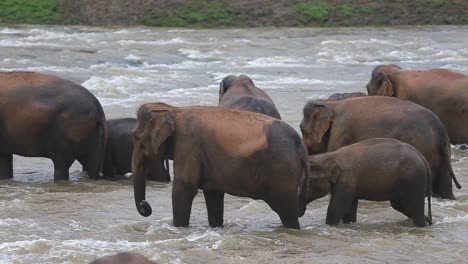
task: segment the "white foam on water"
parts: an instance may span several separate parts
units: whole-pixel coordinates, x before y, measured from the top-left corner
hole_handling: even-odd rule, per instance
[[[22,30],[13,29],[9,28],[2,28],[4,29],[0,29],[0,34],[21,34],[25,32]]]
[[[45,72],[50,72],[67,73],[71,73],[86,72],[87,70],[83,68],[77,67],[70,67],[50,66],[35,66],[31,67],[25,67],[5,68],[0,68],[1,71],[24,71]]]
[[[243,66],[247,68],[256,67],[286,67],[284,68],[291,67],[297,67],[306,68],[311,67],[311,64],[306,64],[304,58],[285,57],[283,56],[277,56],[273,57],[263,57],[248,61],[247,65]]]
[[[57,44],[57,42],[32,42],[28,42],[20,40],[4,39],[0,41],[0,47],[46,47],[51,48],[49,47],[62,48],[67,46],[62,44]]]
[[[192,242],[197,241],[203,239],[220,238],[221,236],[221,235],[213,231],[207,231],[207,232],[191,234],[185,237],[186,240]]]
[[[468,214],[464,215],[458,215],[454,217],[445,217],[441,220],[434,223],[435,225],[439,224],[448,223],[455,223],[464,222],[468,222]]]
[[[5,227],[19,225],[24,223],[19,219],[15,219],[7,218],[5,219],[0,219],[0,226],[4,226]]]
[[[144,45],[159,45],[163,46],[164,45],[179,44],[184,43],[188,44],[190,43],[186,40],[178,37],[176,38],[165,40],[148,41],[142,40],[121,40],[117,41],[118,44],[124,46],[137,45],[135,44]]]
[[[356,85],[361,83],[362,82],[354,81],[345,81],[331,80],[309,79],[303,79],[292,77],[288,77],[286,78],[282,78],[266,81],[255,81],[256,84],[267,85],[290,84],[288,85],[297,84],[301,84],[316,85],[318,84],[327,86],[344,85]],[[267,87],[263,87],[264,89],[268,89]]]
[[[218,50],[213,50],[205,52],[204,52],[197,50],[184,48],[178,50],[180,53],[192,59],[205,59],[215,57],[213,56],[218,55],[222,53]]]
[[[32,248],[35,244],[40,243],[45,243],[49,242],[49,240],[43,239],[37,239],[33,240],[23,240],[11,242],[4,242],[0,243],[0,252],[12,252],[20,250],[24,250]]]

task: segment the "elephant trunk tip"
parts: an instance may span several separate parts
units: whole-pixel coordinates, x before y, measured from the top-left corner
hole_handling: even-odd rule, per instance
[[[455,182],[457,188],[460,189],[463,187],[457,182]]]
[[[145,200],[144,200],[138,205],[137,209],[140,214],[145,217],[147,217],[151,215],[152,213],[152,209],[148,202]]]

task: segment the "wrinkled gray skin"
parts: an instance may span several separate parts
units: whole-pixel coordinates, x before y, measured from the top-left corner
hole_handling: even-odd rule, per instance
[[[396,65],[379,65],[373,70],[371,79],[367,85],[368,95],[389,96],[411,101],[428,109],[435,113],[445,126],[452,144],[468,144],[468,76],[460,73],[445,69],[417,70],[409,70],[403,69]]]
[[[328,99],[328,100],[335,101],[342,100],[350,98],[359,97],[367,96],[367,94],[362,92],[355,92],[351,93],[336,93],[331,95]]]
[[[260,113],[279,119],[281,119],[279,112],[272,99],[262,90],[256,87],[253,82],[248,76],[244,75],[236,76],[230,75],[225,77],[220,84],[219,95],[219,106],[243,110]]]
[[[135,118],[123,118],[119,119],[115,119],[107,120],[108,134],[108,140],[102,168],[103,177],[107,179],[115,179],[115,176],[122,176],[132,171],[131,166],[133,150],[133,132],[136,128],[137,122]],[[148,163],[149,168],[147,171],[147,179],[164,182],[169,182],[171,181],[168,169],[164,167],[163,160],[155,160]]]
[[[43,157],[51,159],[54,165],[54,180],[69,180],[69,169],[75,160],[79,161],[90,178],[95,179],[99,178],[99,171],[104,154],[107,134],[106,118],[100,103],[94,95],[81,85],[54,76],[31,72],[0,72],[0,178],[8,179],[13,178],[13,154],[29,157]]]
[[[326,223],[330,225],[338,225],[342,219],[343,223],[357,222],[357,208],[359,200],[383,201],[390,201],[392,208],[402,213],[413,220],[414,224],[419,227],[424,227],[427,222],[432,225],[431,206],[430,198],[431,194],[430,168],[423,155],[410,145],[394,139],[384,138],[374,138],[343,147],[335,151],[317,155],[309,156],[309,162],[311,170],[307,203],[331,193],[331,199],[327,210]],[[425,199],[428,195],[428,217],[424,216]]]
[[[447,132],[439,119],[429,110],[412,102],[389,97],[372,96],[345,99],[340,101],[309,101],[304,108],[304,117],[300,125],[304,142],[308,149],[309,155],[326,152],[334,151],[342,147],[368,139],[375,138],[393,138],[414,146],[419,152],[425,156],[431,167],[431,172],[433,183],[432,189],[435,196],[448,199],[455,199],[452,188],[452,178],[458,188],[461,188],[453,172],[450,161],[451,153],[451,147]]]
[[[152,208],[145,199],[145,180],[144,173],[147,168],[146,161],[156,159],[174,159],[174,171],[172,195],[173,217],[173,225],[185,227],[189,225],[192,203],[199,189],[203,190],[207,208],[209,225],[213,227],[223,226],[224,194],[263,200],[279,215],[284,227],[300,229],[298,216],[303,216],[305,209],[305,197],[309,173],[307,154],[300,137],[294,129],[280,120],[258,113],[221,107],[200,106],[188,107],[175,107],[162,103],[142,104],[137,115],[138,124],[134,134],[134,151],[132,163],[135,202],[138,212],[145,217],[152,214]]]
[[[91,264],[156,264],[156,262],[154,262],[139,254],[126,252],[122,252],[111,256],[107,256],[99,258],[90,263]]]

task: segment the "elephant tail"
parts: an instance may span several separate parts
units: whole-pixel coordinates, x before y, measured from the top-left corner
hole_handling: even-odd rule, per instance
[[[303,168],[303,173],[300,180],[298,190],[298,204],[299,202],[298,211],[298,216],[301,217],[305,214],[305,212],[307,204],[307,198],[309,187],[310,169],[309,165],[308,156],[305,146],[301,143],[300,150],[301,164]]]
[[[426,178],[427,183],[427,187],[426,193],[428,201],[428,217],[427,222],[431,225],[433,224],[432,219],[431,205],[432,187],[432,173],[431,168],[428,162],[425,157],[421,154],[419,153],[422,160],[423,160],[426,167],[426,171],[427,179]]]
[[[453,171],[451,164],[449,162],[448,170],[449,168],[449,172],[453,181],[458,189],[461,189],[462,186],[461,186],[456,177]]]

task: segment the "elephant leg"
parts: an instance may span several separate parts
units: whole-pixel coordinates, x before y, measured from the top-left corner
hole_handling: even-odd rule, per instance
[[[414,224],[418,227],[422,227],[426,226],[426,218],[424,213],[425,203],[425,198],[424,194],[416,195],[419,193],[415,192],[405,196],[400,198],[401,205],[404,211],[407,212],[407,216],[412,219]]]
[[[83,166],[83,170],[86,171],[90,179],[98,179],[99,177],[99,173],[101,166],[102,157],[98,155],[98,153],[94,151],[89,154],[85,156],[80,158],[79,161]]]
[[[115,174],[116,173],[115,168],[113,165],[113,160],[111,155],[109,154],[111,153],[106,153],[106,154],[103,161],[102,170],[103,178],[108,179],[113,179]],[[89,171],[88,170],[88,169],[83,166],[83,170]]]
[[[1,154],[0,155],[0,179],[9,179],[13,178],[13,155],[8,153],[3,153]]]
[[[223,192],[211,191],[204,191],[204,195],[208,213],[208,218],[210,227],[221,227],[223,224],[224,202],[224,194]]]
[[[73,158],[59,157],[57,157],[52,159],[52,160],[54,164],[54,181],[63,180],[69,180],[69,169],[72,164],[73,164],[74,160]]]
[[[296,192],[291,192],[291,194],[282,194],[278,192],[273,199],[265,200],[269,205],[279,216],[283,225],[285,228],[300,229],[300,226],[298,216],[298,201]]]
[[[193,200],[196,194],[198,189],[196,185],[192,183],[181,180],[174,179],[173,186],[172,194],[173,216],[173,222],[174,226],[179,227],[187,227],[189,224],[190,217]]]
[[[344,216],[342,220],[343,220],[343,223],[348,224],[351,222],[356,222],[357,220],[357,215],[358,199],[354,199],[352,203],[351,208]]]
[[[452,182],[452,180],[449,174],[444,172],[441,176],[440,174],[438,179],[434,182],[432,189],[433,193],[437,193],[435,194],[441,197],[439,198],[446,199],[455,200],[455,197],[453,193]]]
[[[331,225],[338,225],[345,215],[346,213],[350,211],[354,198],[343,188],[338,186],[333,189],[327,212],[326,220],[326,224]]]

